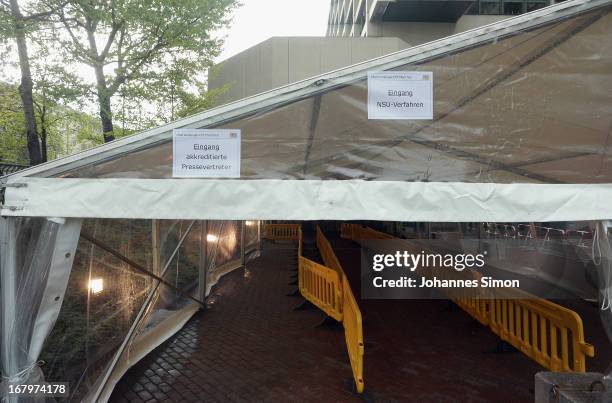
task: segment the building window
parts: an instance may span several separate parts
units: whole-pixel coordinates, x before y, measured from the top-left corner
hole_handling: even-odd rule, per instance
[[[480,4],[480,14],[487,15],[497,15],[501,14],[501,3],[498,1],[493,2],[487,1],[481,1]]]
[[[504,15],[518,15],[523,13],[524,11],[524,2],[518,2],[514,1],[508,2],[504,1]]]
[[[535,2],[529,1],[528,3],[527,1],[526,10],[528,12],[533,11],[544,7],[548,5],[546,2]]]
[[[543,7],[548,6],[552,2],[549,0],[476,0],[465,14],[476,15],[516,15],[536,10]]]

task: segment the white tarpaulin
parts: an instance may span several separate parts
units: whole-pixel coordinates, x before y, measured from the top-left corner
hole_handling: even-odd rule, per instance
[[[85,217],[246,220],[253,218],[271,220],[360,220],[365,219],[399,221],[491,221],[495,222],[516,221],[574,221],[597,220],[612,216],[612,185],[542,184],[495,184],[392,182],[352,180],[345,181],[277,180],[124,179],[67,179],[19,178],[26,186],[14,188],[5,201],[7,206],[20,206],[18,210],[7,210],[6,216],[51,215]],[[113,201],[106,204],[97,203],[110,195]]]

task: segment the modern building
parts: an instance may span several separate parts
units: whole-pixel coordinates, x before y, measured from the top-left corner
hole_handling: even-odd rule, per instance
[[[273,37],[228,59],[212,69],[209,75],[209,87],[213,89],[225,87],[225,91],[217,99],[218,105],[250,96],[331,71],[407,48],[408,46],[403,40],[396,38],[337,38],[315,37]]]
[[[436,1],[392,0],[331,0],[327,36],[336,37],[370,37],[391,36],[400,38],[410,44],[415,45],[494,22],[512,15],[516,15],[541,8],[550,4],[552,0],[446,0]]]
[[[216,102],[223,104],[370,59],[502,20],[510,16],[534,10],[548,5],[556,0],[439,0],[418,1],[410,0],[331,0],[327,33],[326,37],[279,37],[271,38],[224,61],[211,70],[208,86],[212,89],[226,87]]]

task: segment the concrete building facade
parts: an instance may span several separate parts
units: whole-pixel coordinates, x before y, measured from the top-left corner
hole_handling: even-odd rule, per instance
[[[280,37],[272,38],[224,61],[213,68],[209,75],[209,89],[226,88],[217,100],[220,105],[304,79],[380,56],[502,20],[511,16],[546,6],[555,0],[336,0],[331,0],[326,37]]]
[[[323,37],[273,37],[224,61],[213,68],[209,74],[209,88],[213,89],[225,87],[224,91],[217,100],[221,104],[256,94],[294,82],[407,48],[407,44],[399,38],[330,38]]]

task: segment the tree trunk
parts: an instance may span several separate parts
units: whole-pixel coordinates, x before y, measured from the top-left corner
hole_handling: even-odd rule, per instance
[[[46,110],[46,106],[47,105],[43,104],[42,108],[39,109],[40,121],[41,130],[41,134],[40,138],[41,144],[42,162],[48,162],[47,137],[47,131]],[[43,98],[45,98],[45,93],[43,90]],[[47,100],[45,99],[42,101],[44,102]]]
[[[107,85],[103,70],[103,65],[99,65],[95,66],[95,70],[97,85],[97,94],[99,105],[99,114],[101,119],[104,141],[105,143],[115,140],[111,107],[111,95]]]
[[[42,158],[42,162],[47,162],[48,160],[47,145],[47,131],[45,125],[43,124],[41,128],[41,138]]]
[[[33,85],[29,60],[23,17],[19,9],[18,0],[10,0],[11,12],[15,22],[15,38],[18,50],[21,74],[21,82],[19,88],[19,93],[22,101],[26,126],[28,151],[31,165],[36,165],[42,162],[41,153],[41,149],[38,136],[36,120],[34,109],[33,94]]]

